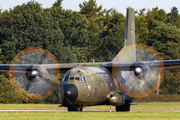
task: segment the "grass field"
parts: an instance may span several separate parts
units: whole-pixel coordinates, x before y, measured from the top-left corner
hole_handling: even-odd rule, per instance
[[[85,111],[87,112],[0,112],[0,119],[5,120],[47,120],[51,119],[58,120],[80,120],[78,119],[85,120],[111,120],[109,119],[118,120],[122,119],[129,120],[140,120],[138,119],[147,120],[152,120],[154,119],[159,120],[163,119],[164,120],[180,120],[180,113],[176,112],[89,112]],[[58,107],[58,105],[56,104],[0,104],[0,109],[3,110],[66,110],[67,108],[62,107]],[[158,102],[160,103],[140,103],[137,105],[131,106],[131,110],[180,110],[180,102],[166,102],[162,103]],[[90,107],[84,108],[84,110],[109,110],[110,106],[94,106]],[[114,106],[112,106],[112,111],[114,108]]]
[[[67,110],[67,108],[63,107],[59,107],[58,108],[59,104],[0,104],[0,110]],[[152,102],[150,103],[138,103],[138,105],[131,105],[131,110],[180,110],[180,102]],[[109,110],[110,108],[110,106],[106,106],[105,105],[101,106],[94,106],[83,108],[86,110]],[[112,106],[112,110],[116,109],[114,108],[116,107]]]
[[[123,112],[119,113],[115,112],[78,112],[70,112],[72,113],[64,112],[21,112],[5,112],[1,113],[0,114],[0,119],[5,120],[51,120],[49,119],[56,120],[112,120],[140,120],[138,119],[147,120],[162,120],[160,119],[167,120],[178,120],[180,119],[180,115],[179,113],[167,112],[152,112],[148,113],[134,112]]]

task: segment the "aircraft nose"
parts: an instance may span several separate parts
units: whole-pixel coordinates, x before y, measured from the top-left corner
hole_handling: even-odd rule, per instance
[[[76,100],[78,96],[78,92],[77,87],[73,84],[68,84],[64,86],[64,96],[70,100],[71,101],[75,101]]]

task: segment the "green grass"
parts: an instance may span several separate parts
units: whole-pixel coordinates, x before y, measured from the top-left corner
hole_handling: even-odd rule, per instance
[[[144,112],[145,113],[137,112],[123,112],[119,113],[115,112],[78,112],[70,112],[72,113],[64,112],[21,112],[1,112],[0,115],[0,119],[5,120],[43,120],[51,120],[49,119],[56,120],[112,120],[110,119],[115,120],[140,120],[138,119],[147,120],[162,120],[160,119],[166,120],[170,119],[171,120],[178,120],[180,119],[180,115],[179,113],[167,112],[152,112],[148,113]]]
[[[63,107],[59,107],[58,108],[59,104],[0,104],[0,109],[3,110],[53,110],[64,109],[64,110],[67,108]]]
[[[59,107],[58,108],[59,104],[0,104],[0,110],[64,110],[68,109],[64,107]],[[131,106],[131,110],[180,110],[180,102],[154,102],[149,103],[138,103],[138,105],[133,105]],[[109,110],[110,108],[110,106],[103,105],[101,106],[93,106],[84,108],[84,109],[89,110]],[[113,110],[116,108],[113,106],[111,106],[112,110]]]
[[[132,105],[131,108],[133,110],[180,110],[180,102],[152,102],[148,103],[138,103],[138,105]]]
[[[180,95],[170,94],[161,94],[157,95],[155,94],[151,94],[153,95],[149,95],[148,97],[137,98],[133,99],[138,102],[156,102],[154,101],[159,102],[180,102]]]
[[[138,119],[145,120],[172,120],[180,120],[180,113],[174,112],[90,112],[84,111],[86,112],[0,112],[0,120],[40,120],[51,120],[49,119],[56,120],[81,120],[79,119],[86,120],[124,120],[122,119],[129,120],[140,120]],[[60,105],[56,104],[0,104],[0,109],[3,110],[16,110],[14,109],[21,110],[65,110],[68,108],[62,107],[57,107]],[[180,110],[180,102],[157,102],[153,103],[140,103],[137,105],[133,105],[131,106],[131,110]],[[84,108],[84,110],[109,110],[110,106],[108,106],[102,105],[104,106],[95,106]],[[112,110],[114,110],[115,106],[112,106]]]

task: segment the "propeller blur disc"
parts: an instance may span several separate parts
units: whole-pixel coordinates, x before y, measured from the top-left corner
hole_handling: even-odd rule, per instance
[[[32,48],[28,48],[21,51],[16,55],[11,63],[9,71],[9,76],[11,85],[13,88],[18,94],[31,100],[40,100],[45,98],[52,94],[56,88],[59,82],[60,74],[60,69],[58,65],[58,63],[54,56],[49,52],[41,48],[35,47],[30,47]]]
[[[113,61],[112,74],[117,87],[123,92],[129,96],[134,97],[144,97],[150,95],[153,91],[157,90],[162,82],[164,74],[163,64],[161,61],[161,59],[156,51],[150,47],[146,45],[136,44],[132,44],[134,45],[125,46],[118,54],[114,59]],[[124,63],[122,62],[127,63],[127,62],[132,63],[132,64],[122,70],[120,66],[118,68],[117,65],[119,63]],[[150,67],[151,61],[157,61],[159,64],[155,66],[151,65]],[[136,67],[132,69],[132,67],[136,66]],[[144,61],[146,62],[141,62]]]

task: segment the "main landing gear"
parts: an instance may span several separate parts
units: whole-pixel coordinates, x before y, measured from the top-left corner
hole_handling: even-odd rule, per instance
[[[130,104],[123,104],[125,105],[117,106],[116,107],[116,112],[123,112],[130,111]]]
[[[82,107],[78,106],[68,106],[68,111],[82,111]]]

